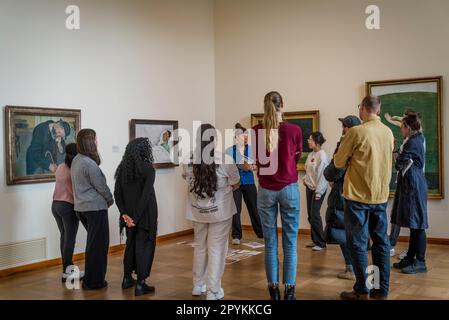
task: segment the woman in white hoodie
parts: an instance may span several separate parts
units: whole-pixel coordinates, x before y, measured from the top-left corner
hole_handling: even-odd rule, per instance
[[[328,183],[324,176],[324,170],[330,164],[330,159],[326,152],[321,149],[322,146],[326,140],[321,132],[313,132],[308,139],[308,146],[313,151],[309,153],[305,165],[305,169],[306,173],[303,181],[306,188],[308,219],[311,226],[311,235],[312,243],[306,246],[311,248],[315,251],[323,251],[326,247],[326,241],[324,235],[323,227],[320,210],[328,187]]]
[[[201,124],[197,137],[199,140],[191,163],[183,165],[183,176],[188,184],[188,203],[186,218],[192,221],[194,232],[193,283],[192,296],[199,296],[207,292],[207,300],[219,300],[224,298],[224,291],[221,285],[221,280],[225,267],[225,261],[228,248],[228,238],[232,223],[232,218],[236,211],[233,195],[233,191],[239,188],[240,177],[238,170],[231,157],[225,160],[223,155],[215,150],[217,135],[214,127],[209,124]]]

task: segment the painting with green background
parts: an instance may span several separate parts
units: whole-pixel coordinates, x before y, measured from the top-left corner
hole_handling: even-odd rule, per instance
[[[390,83],[386,83],[383,87],[377,84],[370,87],[370,93],[378,95],[381,100],[381,112],[380,116],[383,123],[387,125],[393,132],[396,142],[397,150],[404,140],[400,131],[400,120],[407,111],[420,112],[422,119],[422,129],[426,140],[425,169],[425,174],[429,190],[429,196],[439,197],[442,192],[440,167],[441,169],[440,156],[440,134],[439,130],[440,126],[439,85],[425,82],[423,85],[415,82],[408,84],[402,82],[396,87]],[[391,191],[394,192],[396,187],[395,180],[397,174],[393,165],[393,177],[390,184]]]

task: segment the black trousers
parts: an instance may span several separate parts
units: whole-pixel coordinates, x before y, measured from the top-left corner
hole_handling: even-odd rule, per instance
[[[410,229],[409,250],[408,248],[407,256],[406,260],[407,259],[411,261],[415,259],[415,256],[418,261],[424,262],[425,260],[426,244],[426,233],[424,229]]]
[[[321,215],[321,207],[324,200],[325,194],[323,194],[319,200],[315,200],[315,191],[310,189],[306,186],[307,207],[308,217],[308,221],[311,226],[311,239],[314,244],[324,248],[326,245]]]
[[[107,210],[102,210],[100,211],[76,212],[81,222],[87,226],[87,240],[85,254],[85,267],[84,284],[89,288],[93,289],[103,287],[107,269],[107,264],[109,244],[109,235],[108,212]]]
[[[137,226],[132,228],[126,228],[126,234],[127,238],[126,243],[126,247],[124,255],[124,277],[131,277],[134,270],[137,275],[137,281],[143,281],[149,277],[154,259],[156,241],[155,237],[150,236],[150,232]]]
[[[63,201],[53,201],[52,206],[52,212],[57,224],[58,228],[60,232],[60,249],[63,269],[63,273],[66,272],[68,267],[73,265],[73,256],[78,228],[79,226],[79,220],[75,213],[73,204]]]
[[[241,185],[239,189],[235,190],[233,194],[235,203],[237,208],[237,213],[233,216],[232,227],[232,239],[241,239],[242,237],[241,217],[242,201],[242,196],[247,207],[253,229],[255,233],[258,238],[263,238],[263,232],[261,223],[260,218],[257,207],[257,187],[254,184],[250,185]]]

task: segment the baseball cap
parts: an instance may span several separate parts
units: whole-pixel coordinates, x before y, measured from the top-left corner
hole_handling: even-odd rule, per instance
[[[343,118],[338,118],[339,122],[340,120],[344,126],[350,128],[361,124],[361,120],[356,116],[352,115],[350,115]]]

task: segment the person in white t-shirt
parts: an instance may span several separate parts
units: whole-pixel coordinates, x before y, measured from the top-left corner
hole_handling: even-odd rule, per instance
[[[326,140],[321,132],[313,132],[307,140],[309,148],[312,149],[307,158],[305,165],[305,169],[306,173],[303,179],[304,184],[306,188],[308,219],[311,226],[311,236],[312,242],[306,246],[311,248],[315,251],[323,251],[326,247],[326,241],[324,235],[322,219],[320,210],[328,187],[328,183],[324,176],[324,171],[330,162],[330,158],[324,150],[321,149]]]
[[[183,165],[183,178],[188,182],[188,198],[186,214],[186,218],[192,221],[194,232],[193,284],[192,296],[199,296],[207,292],[207,300],[219,300],[224,298],[224,291],[221,285],[221,280],[225,267],[225,263],[228,247],[228,236],[232,223],[232,217],[237,212],[233,196],[233,191],[239,188],[240,180],[238,169],[231,157],[215,151],[217,135],[214,127],[209,124],[202,124],[199,129],[197,147],[192,158],[192,163]]]

